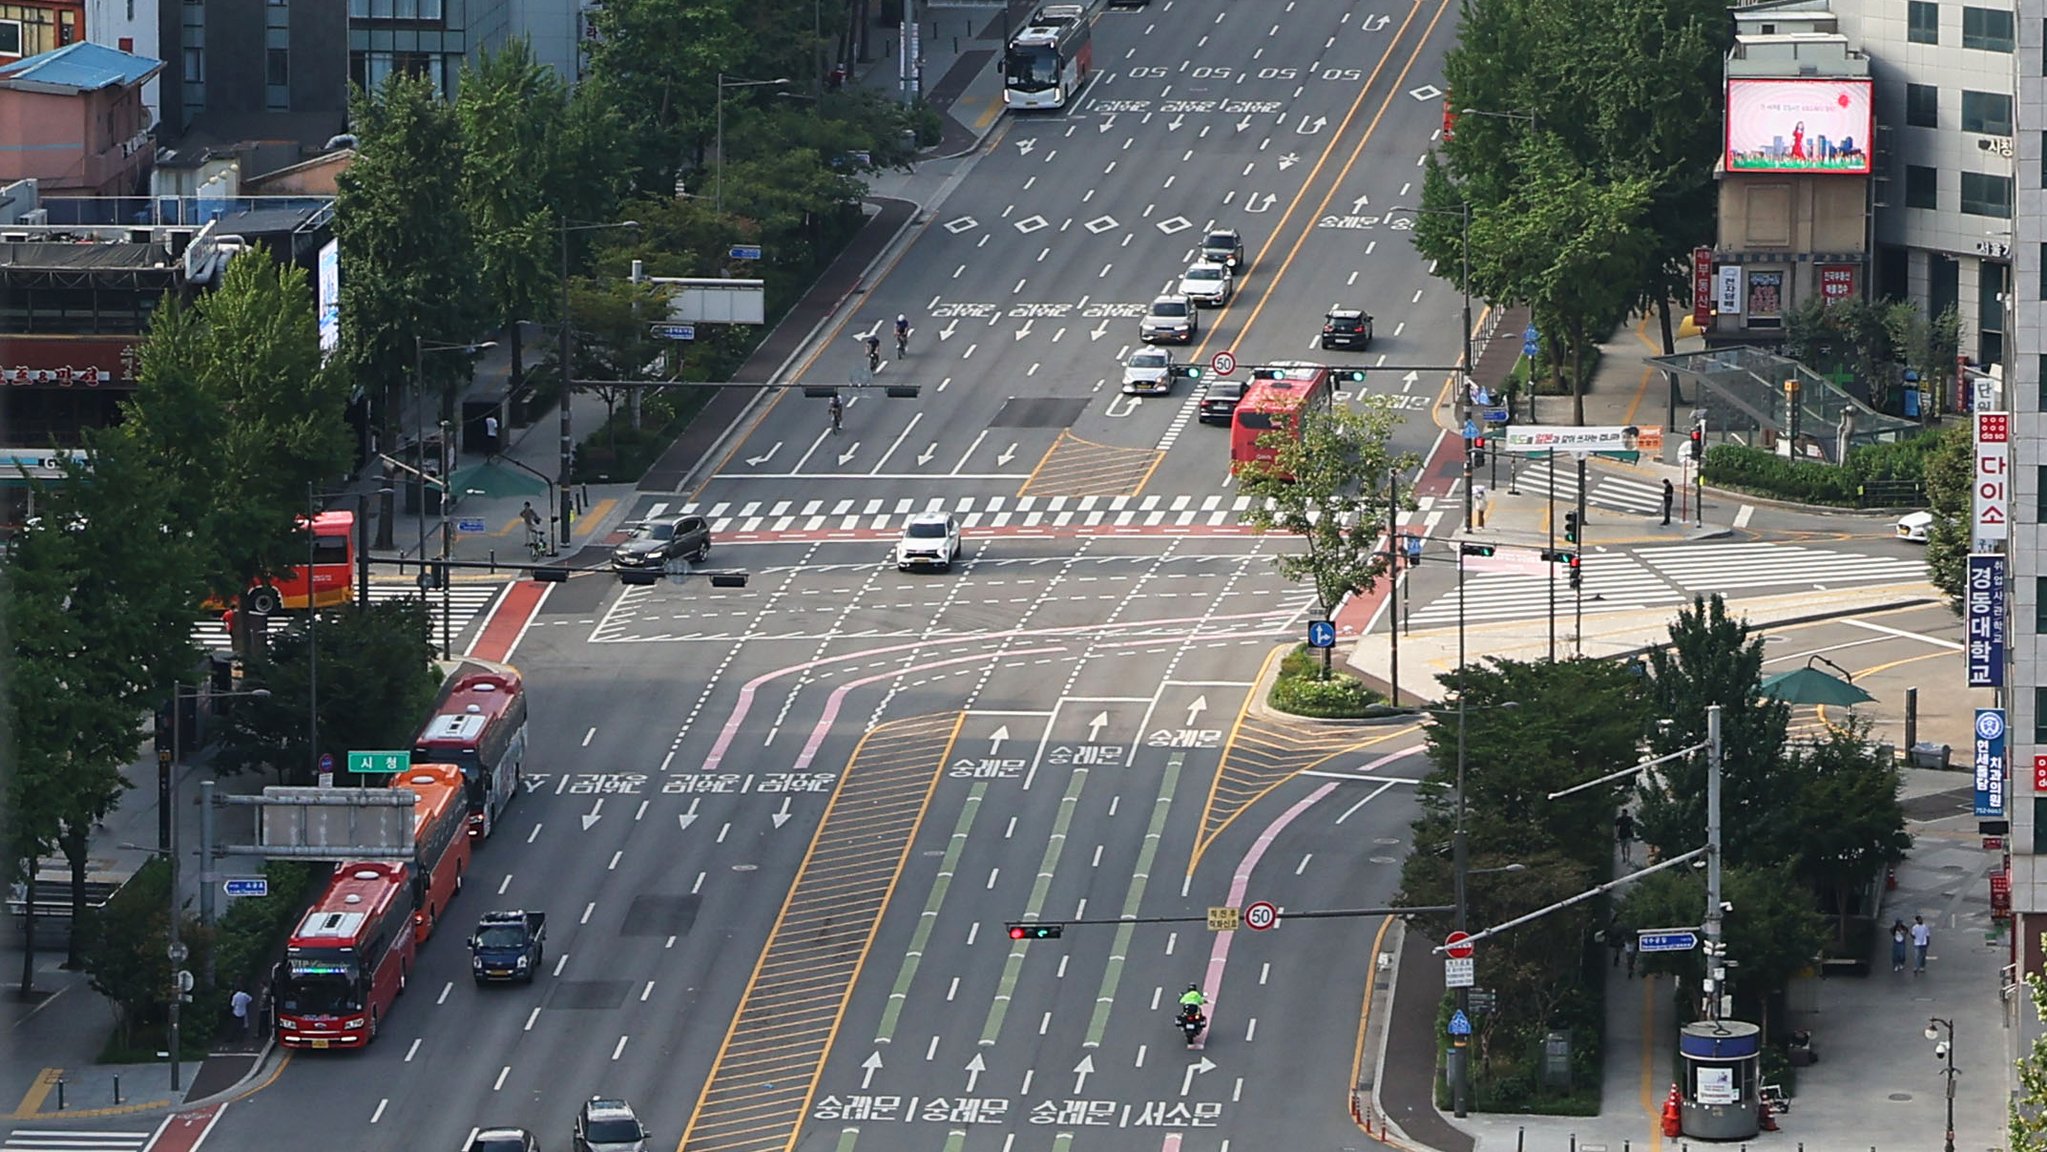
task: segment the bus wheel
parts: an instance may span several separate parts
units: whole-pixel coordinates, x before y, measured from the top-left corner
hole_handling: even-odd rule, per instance
[[[274,586],[264,585],[249,591],[248,596],[249,611],[259,615],[270,615],[276,613],[281,606],[281,599]]]

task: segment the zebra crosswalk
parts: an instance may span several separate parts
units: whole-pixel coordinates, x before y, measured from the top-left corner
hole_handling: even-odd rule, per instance
[[[1660,515],[1662,510],[1662,484],[1598,472],[1587,472],[1587,504],[1645,515]],[[1547,499],[1552,492],[1551,471],[1548,461],[1514,461],[1508,477],[1496,479],[1486,476],[1496,509],[1501,499],[1516,499],[1509,492],[1519,491],[1519,498]],[[1559,509],[1575,504],[1578,489],[1574,465],[1560,463],[1555,472],[1554,493]],[[1515,459],[1505,456],[1503,463]]]
[[[958,516],[964,529],[1138,527],[1221,527],[1241,523],[1254,498],[1237,494],[1055,497],[856,498],[673,504],[657,500],[638,513],[638,520],[697,513],[710,519],[714,535],[746,535],[758,533],[893,532],[913,513],[944,510]]]
[[[155,1134],[154,1130],[94,1130],[63,1128],[57,1129],[24,1129],[9,1131],[0,1147],[5,1152],[139,1152],[148,1146]]]
[[[459,638],[472,621],[494,601],[505,585],[500,580],[471,583],[453,583],[447,592],[448,620],[451,633]],[[432,635],[439,637],[441,628],[442,594],[438,590],[425,593],[408,584],[371,584],[369,596],[372,601],[382,602],[425,595],[432,626]],[[216,619],[207,619],[196,625],[193,634],[194,643],[204,650],[227,651],[232,645],[226,626]],[[289,626],[294,615],[271,616],[268,627],[273,634]]]
[[[1554,572],[1556,610],[1560,615],[1576,611],[1581,599],[1586,613],[1672,606],[1711,592],[1823,590],[1925,580],[1925,562],[1917,556],[1882,556],[1784,543],[1728,541],[1646,547],[1630,552],[1586,553],[1581,564],[1582,590],[1568,588],[1568,570],[1559,565]],[[1468,571],[1464,576],[1463,617],[1466,623],[1545,618],[1551,610],[1551,581],[1549,575]],[[1452,627],[1459,618],[1459,593],[1452,587],[1410,614],[1411,627]]]

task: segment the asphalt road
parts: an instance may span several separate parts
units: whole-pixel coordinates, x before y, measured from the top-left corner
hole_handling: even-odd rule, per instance
[[[1144,305],[1179,274],[1210,223],[1243,229],[1252,259],[1234,303],[1207,313],[1189,356],[1448,366],[1460,349],[1459,297],[1416,260],[1395,206],[1419,199],[1420,160],[1440,122],[1439,62],[1455,18],[1447,0],[1379,12],[1179,0],[1098,24],[1096,83],[1064,114],[1010,118],[917,235],[801,363],[805,383],[847,381],[865,366],[855,335],[913,317],[912,351],[876,379],[924,386],[913,401],[861,392],[833,437],[822,402],[787,393],[767,407],[700,492],[643,494],[640,506],[725,508],[714,564],[752,572],[747,589],[713,590],[694,580],[626,590],[594,577],[554,587],[514,655],[533,697],[528,789],[489,845],[377,1043],[359,1055],[295,1054],[273,1084],[224,1112],[208,1148],[330,1150],[458,1147],[474,1124],[522,1124],[562,1147],[578,1101],[596,1092],[632,1099],[662,1148],[723,1152],[829,1147],[1214,1149],[1274,1140],[1362,1147],[1346,1111],[1377,920],[1282,920],[1276,931],[1211,934],[1201,920],[1209,906],[1364,907],[1391,901],[1412,807],[1418,737],[1405,729],[1331,732],[1245,714],[1252,682],[1275,647],[1300,635],[1311,595],[1278,579],[1270,560],[1284,542],[1245,535],[1235,522],[1224,431],[1193,422],[1190,393],[1136,404],[1115,392]],[[533,987],[473,988],[461,922],[492,905],[546,909],[551,962]],[[935,502],[978,511],[960,570],[931,576],[897,574],[884,558],[901,511]],[[1401,450],[1428,451],[1444,373],[1386,371],[1367,387],[1402,398]],[[1312,351],[1323,309],[1339,300],[1373,312],[1379,340],[1368,354]],[[1214,1030],[1197,1052],[1183,1046],[1167,1009],[1190,980],[1215,997]],[[1113,919],[1128,913],[1172,922],[1072,926],[1060,940],[1011,943],[1006,919]]]

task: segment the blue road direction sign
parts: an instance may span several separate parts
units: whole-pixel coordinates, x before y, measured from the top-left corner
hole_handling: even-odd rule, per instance
[[[1489,407],[1482,410],[1482,418],[1486,421],[1492,423],[1505,423],[1509,418],[1508,410],[1504,407]]]
[[[656,324],[651,326],[651,333],[653,337],[659,339],[683,341],[693,341],[695,337],[694,325],[688,324]]]
[[[1310,647],[1320,649],[1332,648],[1336,641],[1336,629],[1332,622],[1324,620],[1309,621],[1308,632],[1308,643]]]
[[[1477,439],[1481,435],[1480,431],[1475,422],[1468,420],[1464,423],[1463,432],[1463,438],[1468,441]]]
[[[1696,949],[1699,943],[1699,936],[1694,930],[1646,930],[1638,932],[1638,949],[1641,953],[1684,952]]]
[[[1533,359],[1540,353],[1540,335],[1536,326],[1531,323],[1524,331],[1523,335],[1522,354]]]
[[[410,750],[384,750],[358,751],[350,750],[348,754],[348,771],[357,774],[398,774],[409,771],[411,756]]]
[[[1469,1036],[1472,1030],[1470,1021],[1463,1011],[1454,1011],[1448,1023],[1447,1030],[1449,1035],[1456,1036]]]
[[[487,524],[485,518],[475,517],[463,517],[456,520],[457,532],[464,534],[481,534],[487,532]]]
[[[225,879],[223,883],[223,889],[226,895],[233,897],[264,897],[270,894],[267,877],[237,877]]]
[[[756,261],[762,259],[762,248],[757,245],[734,245],[729,248],[729,258],[735,260],[743,260]]]

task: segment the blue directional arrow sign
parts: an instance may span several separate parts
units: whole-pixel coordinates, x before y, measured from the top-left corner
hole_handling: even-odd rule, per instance
[[[1454,1011],[1447,1025],[1448,1034],[1455,1036],[1467,1036],[1471,1034],[1471,1024],[1465,1013],[1461,1011]]]
[[[1336,641],[1336,630],[1333,622],[1322,620],[1309,622],[1308,635],[1308,643],[1310,647],[1320,649],[1333,647]]]
[[[762,256],[762,248],[757,245],[734,245],[729,248],[729,258],[735,260],[760,260]]]
[[[480,534],[486,532],[488,528],[486,520],[480,517],[465,517],[456,519],[457,532],[464,534]]]
[[[222,885],[226,895],[236,897],[262,897],[270,894],[267,877],[239,877],[225,879]]]
[[[1641,953],[1680,952],[1694,950],[1699,944],[1699,934],[1690,930],[1655,930],[1638,932],[1638,948]]]
[[[1540,335],[1536,326],[1531,323],[1523,332],[1523,355],[1532,358],[1539,354],[1540,346]]]
[[[1482,410],[1482,418],[1486,421],[1492,423],[1505,423],[1509,417],[1508,410],[1504,407],[1489,407]]]
[[[688,324],[658,324],[650,326],[653,338],[671,340],[694,340],[695,334],[694,325]]]
[[[1467,440],[1474,440],[1481,434],[1475,422],[1468,420],[1464,423],[1463,434],[1463,438]]]

